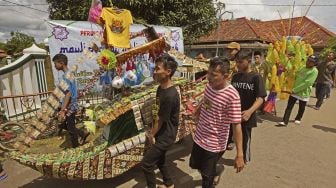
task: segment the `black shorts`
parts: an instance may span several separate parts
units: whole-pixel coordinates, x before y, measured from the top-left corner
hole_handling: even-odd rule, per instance
[[[208,151],[202,148],[198,145],[195,143],[194,142],[190,158],[189,165],[190,167],[194,169],[198,169],[201,173],[201,174],[209,177],[210,176],[215,176],[217,175],[216,170],[216,166],[219,160],[222,156],[224,153],[224,151],[219,152],[217,153]]]

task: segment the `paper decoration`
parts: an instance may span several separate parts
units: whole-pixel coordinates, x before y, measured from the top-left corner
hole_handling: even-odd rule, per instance
[[[111,70],[115,68],[116,62],[117,61],[116,56],[114,53],[107,49],[103,50],[98,58],[98,64],[106,70]]]
[[[193,69],[193,71],[197,72],[201,71],[208,70],[209,64],[204,62],[201,62],[186,56],[186,55],[180,52],[173,48],[171,48],[168,52],[169,56],[170,55],[179,61],[183,62],[183,65],[190,65]],[[180,67],[178,69],[183,71],[181,72],[187,72],[187,68],[184,68]]]

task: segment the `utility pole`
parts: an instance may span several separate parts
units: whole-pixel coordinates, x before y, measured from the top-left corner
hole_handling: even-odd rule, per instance
[[[234,16],[233,12],[229,11],[224,11],[225,9],[225,5],[224,3],[219,1],[220,2],[216,2],[216,16],[218,16],[217,21],[218,26],[222,20],[223,15],[227,13],[231,14],[231,21],[234,17]],[[219,47],[218,48],[219,44],[219,40],[218,29],[217,27],[217,33],[216,31],[217,38],[216,53],[216,57],[218,57]]]

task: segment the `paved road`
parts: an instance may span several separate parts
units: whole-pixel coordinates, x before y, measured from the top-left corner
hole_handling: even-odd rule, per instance
[[[225,170],[219,187],[240,187],[245,188],[258,187],[299,187],[297,188],[318,187],[326,188],[336,187],[336,116],[335,110],[336,104],[336,93],[334,89],[332,98],[327,100],[320,112],[308,107],[305,114],[301,125],[297,126],[292,123],[287,127],[280,127],[275,124],[281,118],[268,116],[262,117],[263,121],[257,128],[253,129],[252,148],[252,162],[246,167],[242,173],[236,174],[233,168],[233,159],[236,151],[230,151],[226,152],[221,162],[225,164]],[[143,175],[138,167],[116,178],[102,181],[70,181],[44,178],[37,172],[21,165],[13,161],[8,160],[3,164],[9,175],[8,179],[0,183],[0,188],[53,188],[60,187],[64,188],[81,187],[85,188],[140,187],[145,187]],[[186,138],[183,143],[175,145],[169,153],[169,160],[171,160],[171,170],[177,187],[189,188],[194,187],[200,187],[201,181],[200,175],[195,171],[188,167],[189,157],[192,143],[190,138]],[[278,116],[282,116],[285,107],[286,101],[279,101],[277,104]],[[297,104],[293,111],[292,116],[294,117],[297,110]],[[314,103],[316,99],[312,98],[310,104]]]

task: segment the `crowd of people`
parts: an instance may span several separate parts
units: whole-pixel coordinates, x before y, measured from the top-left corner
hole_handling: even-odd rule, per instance
[[[255,52],[252,59],[252,55],[240,55],[240,45],[234,41],[228,45],[228,58],[217,57],[210,60],[207,75],[208,83],[205,88],[203,99],[196,108],[194,115],[197,126],[193,138],[193,145],[189,162],[190,167],[199,171],[202,176],[202,188],[212,188],[219,184],[221,175],[224,170],[224,165],[217,164],[226,150],[230,150],[236,147],[235,167],[239,173],[251,160],[251,147],[252,129],[257,126],[257,111],[262,109],[267,94],[265,88],[265,80],[268,73],[268,67],[262,60],[261,52]],[[179,96],[171,81],[171,77],[175,71],[178,64],[169,55],[165,55],[155,61],[154,79],[160,83],[156,96],[160,100],[158,118],[148,136],[152,146],[145,155],[141,165],[145,175],[148,188],[156,187],[154,168],[158,167],[163,177],[163,184],[157,187],[175,187],[166,164],[166,152],[174,142],[177,132],[179,108]],[[333,83],[336,68],[334,53],[329,53],[325,61],[319,62],[319,58],[311,55],[306,62],[306,66],[299,70],[296,76],[294,86],[290,94],[281,125],[287,125],[289,121],[291,112],[295,103],[299,100],[299,110],[295,120],[295,124],[300,124],[308,101],[311,95],[312,87],[316,82],[316,92],[317,102],[314,107],[318,110],[330,91]]]
[[[203,98],[196,108],[193,115],[197,124],[193,139],[193,145],[190,157],[189,166],[193,169],[197,169],[202,176],[202,188],[212,188],[219,184],[221,175],[224,170],[224,166],[218,164],[225,151],[233,149],[235,144],[236,150],[235,167],[239,173],[251,160],[251,147],[252,129],[257,126],[257,111],[261,109],[267,95],[265,88],[265,79],[267,72],[266,64],[262,62],[262,56],[260,52],[255,52],[253,61],[251,55],[240,55],[240,44],[233,42],[228,45],[228,58],[217,57],[210,60],[207,74],[208,84],[206,85]],[[140,166],[144,173],[148,188],[157,187],[154,170],[158,167],[163,177],[163,184],[158,187],[175,187],[167,166],[166,153],[175,141],[179,123],[180,105],[179,93],[173,84],[171,79],[175,72],[178,65],[174,58],[167,54],[165,54],[156,59],[153,77],[159,84],[157,91],[157,99],[159,108],[157,118],[154,119],[151,129],[146,135],[151,145],[150,149],[146,152]],[[309,56],[305,67],[298,71],[293,88],[291,92],[281,125],[287,125],[294,105],[299,100],[299,109],[294,122],[299,125],[312,91],[312,87],[316,82],[316,93],[317,101],[314,109],[319,110],[325,98],[329,97],[331,88],[334,84],[336,64],[334,60],[335,54],[331,52],[321,64],[316,56]],[[68,71],[67,64],[67,56],[58,53],[53,59],[56,69],[65,73],[62,78],[68,83],[69,87],[58,116],[63,122],[61,129],[66,129],[70,134],[73,148],[80,146],[79,137],[84,143],[89,134],[76,128],[74,115],[78,109],[76,101],[76,84],[74,80],[66,76]],[[0,180],[7,177],[0,163]]]

